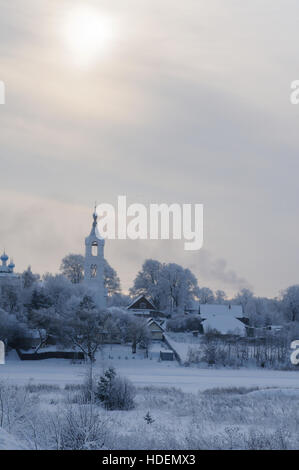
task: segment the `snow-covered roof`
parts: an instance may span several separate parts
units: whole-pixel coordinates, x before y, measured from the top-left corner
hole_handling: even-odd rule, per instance
[[[127,307],[127,309],[131,307],[133,305],[143,297],[143,295],[139,295],[137,298],[133,299],[133,300]]]
[[[231,334],[229,333],[236,334],[242,336],[246,336],[246,328],[244,324],[239,320],[233,316],[226,315],[220,314],[211,315],[206,319],[203,320],[202,325],[205,334],[210,330],[216,330],[222,334]]]
[[[147,303],[151,306],[153,310],[156,310],[156,308],[152,302],[143,294],[141,294],[130,303],[127,307],[127,309],[129,309],[133,307],[137,302],[143,298],[144,298]],[[148,308],[141,309],[137,307],[136,310],[142,310],[146,311],[147,310],[151,310]]]
[[[231,317],[240,318],[244,316],[243,312],[242,305],[238,305],[216,304],[200,304],[200,314],[202,318],[207,318],[211,316],[212,315],[227,315]]]
[[[163,322],[158,321],[153,319],[154,318],[149,318],[147,321],[148,326],[153,325],[154,325],[158,326],[159,330],[160,330],[164,331]]]

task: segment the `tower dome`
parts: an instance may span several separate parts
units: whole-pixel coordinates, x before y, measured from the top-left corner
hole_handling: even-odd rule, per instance
[[[8,267],[12,273],[13,269],[14,271],[15,265],[12,259],[11,259],[9,264]]]
[[[6,263],[7,262],[9,258],[5,252],[4,250],[4,252],[1,257],[2,258],[0,258],[3,263]]]

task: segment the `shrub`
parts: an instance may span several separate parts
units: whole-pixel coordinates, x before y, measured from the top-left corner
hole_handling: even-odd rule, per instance
[[[134,408],[135,389],[131,382],[128,379],[118,376],[114,368],[110,368],[105,371],[104,375],[100,377],[95,395],[96,399],[100,401],[106,409],[113,410],[117,409],[122,410],[129,410]]]
[[[56,437],[56,442],[55,447],[59,450],[96,450],[104,447],[108,432],[107,426],[107,422],[103,419],[94,406],[85,406],[82,402],[80,406],[69,406],[65,411],[54,417],[52,422],[53,428],[52,432]]]
[[[167,321],[167,331],[180,332],[196,330],[203,334],[203,330],[200,317],[194,316],[187,316],[183,315],[185,316],[177,316]]]

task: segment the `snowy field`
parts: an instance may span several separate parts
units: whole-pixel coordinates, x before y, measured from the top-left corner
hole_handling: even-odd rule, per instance
[[[118,373],[129,378],[136,386],[175,387],[187,392],[197,392],[212,388],[235,387],[252,387],[267,388],[272,387],[287,388],[299,388],[299,372],[293,371],[279,371],[259,369],[201,369],[181,366],[176,362],[158,362],[159,352],[163,346],[156,343],[151,350],[149,358],[145,358],[143,353],[138,353],[134,360],[129,347],[116,345],[105,347],[103,351],[98,354],[94,368],[96,374],[99,374],[111,364],[117,369]],[[86,374],[87,366],[83,364],[73,364],[68,360],[58,359],[49,359],[41,361],[20,361],[15,353],[11,353],[8,358],[6,364],[0,366],[0,381],[4,379],[11,384],[24,385],[31,383],[65,386],[67,384],[81,384]]]
[[[105,410],[99,402],[86,406],[84,391],[88,368],[84,363],[72,363],[67,360],[20,361],[15,353],[10,354],[5,365],[0,366],[0,393],[3,406],[0,412],[3,429],[0,428],[0,449],[168,449],[299,449],[299,373],[292,371],[276,371],[256,369],[201,369],[181,366],[176,362],[159,362],[159,352],[165,345],[154,343],[147,359],[142,351],[133,356],[129,346],[109,345],[99,352],[94,367],[94,379],[110,366],[114,366],[119,374],[129,378],[136,386],[135,407],[129,410]],[[144,419],[147,414],[152,418],[150,424]]]
[[[80,386],[68,386],[64,388],[47,385],[31,385],[24,387],[2,387],[2,406],[3,431],[0,427],[0,449],[113,449],[299,449],[299,389],[277,389],[257,390],[248,388],[224,389],[216,389],[196,394],[190,394],[171,388],[146,387],[137,389],[134,409],[107,411],[98,403],[91,405],[82,400],[82,392]],[[151,422],[145,422],[146,415],[150,416]]]

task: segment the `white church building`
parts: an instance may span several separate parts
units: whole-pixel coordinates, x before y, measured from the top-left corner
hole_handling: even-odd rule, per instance
[[[96,211],[94,211],[92,228],[89,236],[85,240],[85,253],[84,276],[84,283],[93,291],[95,299],[99,307],[104,309],[107,305],[107,293],[104,284],[104,249],[105,241],[101,236],[98,230],[97,223],[97,216]]]

